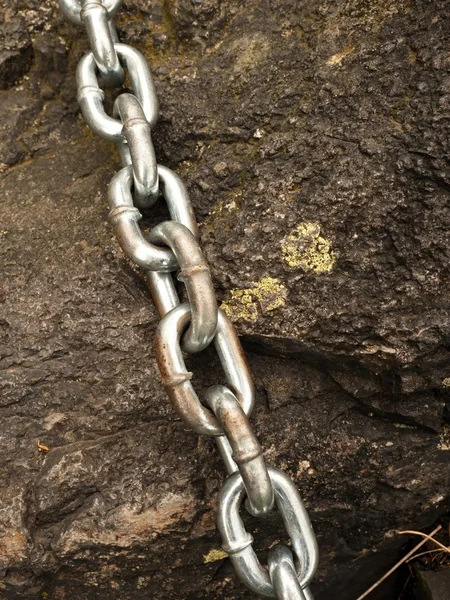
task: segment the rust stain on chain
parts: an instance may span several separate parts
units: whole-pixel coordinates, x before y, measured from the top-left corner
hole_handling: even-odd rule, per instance
[[[286,475],[266,465],[261,448],[248,420],[255,401],[254,383],[237,333],[226,313],[255,321],[257,315],[284,307],[287,287],[277,279],[265,277],[246,290],[234,290],[223,311],[218,309],[209,269],[199,245],[197,225],[187,190],[179,177],[167,168],[157,164],[151,133],[160,112],[150,69],[143,55],[130,46],[119,43],[113,20],[122,0],[97,0],[91,5],[75,0],[60,0],[61,11],[74,23],[86,26],[91,49],[80,61],[77,72],[78,100],[85,119],[94,132],[118,145],[123,167],[112,179],[109,189],[110,216],[120,246],[126,256],[148,273],[149,286],[162,319],[155,338],[155,354],[163,383],[175,409],[184,421],[200,434],[216,437],[223,458],[230,474],[221,490],[218,503],[218,525],[226,552],[212,549],[204,558],[205,564],[225,558],[227,551],[240,577],[254,591],[265,596],[281,597],[283,581],[303,589],[305,598],[313,599],[307,587],[314,575],[318,561],[316,541],[298,491]],[[254,568],[243,555],[237,560],[236,556],[253,543],[253,537],[246,532],[239,514],[240,507],[246,496],[250,512],[258,517],[269,513],[274,503],[276,491],[277,505],[292,543],[292,550],[280,544],[271,550],[268,557],[269,569],[260,568],[256,577]],[[331,272],[337,258],[330,241],[321,236],[320,226],[314,223],[302,223],[281,242],[286,265],[315,273]],[[227,386],[211,386],[204,394],[210,409],[201,402],[191,382],[193,375],[186,367],[183,352],[194,354],[206,349],[213,342],[223,369]],[[138,535],[162,515],[165,524],[170,524],[178,509],[185,515],[187,509],[182,497],[165,507],[151,508],[138,515],[131,511],[124,511],[120,518],[127,536],[130,526]],[[235,62],[235,71],[248,72],[268,54],[269,44],[262,36],[253,36],[236,42],[235,47],[240,52]],[[141,215],[137,209],[151,207],[161,192],[167,203],[171,220],[158,224],[145,238],[138,224]],[[122,85],[124,69],[128,71],[133,94],[120,93],[114,102],[113,118],[107,115],[103,106],[104,94],[98,82],[99,71],[106,83]],[[179,280],[184,281],[189,302],[180,304],[172,275],[179,269]],[[339,64],[353,49],[346,49],[328,60],[329,64]],[[38,451],[45,453],[51,450],[37,439]],[[295,570],[294,558],[300,567],[300,579]],[[235,201],[226,206],[234,211]]]

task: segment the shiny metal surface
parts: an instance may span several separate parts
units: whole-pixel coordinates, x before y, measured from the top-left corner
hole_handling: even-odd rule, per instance
[[[166,273],[155,271],[147,271],[146,274],[147,283],[152,296],[152,298],[158,313],[161,318],[164,316],[174,308],[181,304],[171,275]]]
[[[196,238],[198,238],[198,226],[192,205],[189,196],[188,192],[183,182],[178,175],[168,168],[158,164],[158,170],[161,193],[167,204],[171,219],[182,224],[187,227]]]
[[[267,570],[261,565],[250,543],[248,543],[249,537],[238,511],[245,497],[245,488],[244,483],[239,473],[234,473],[228,477],[219,494],[217,520],[218,527],[222,537],[224,551],[228,553],[237,573],[247,587],[256,593],[268,597],[276,597],[274,589]],[[307,587],[312,579],[317,568],[318,560],[318,551],[317,544],[310,521],[297,489],[286,475],[277,469],[269,467],[269,473],[275,493],[275,502],[282,518],[287,532],[290,538],[293,550],[300,569],[300,584],[302,588]]]
[[[138,265],[147,270],[172,271],[179,267],[176,257],[170,249],[156,246],[146,241],[138,224],[142,217],[138,209],[134,207],[132,193],[133,175],[132,166],[122,168],[111,180],[108,191],[110,209],[109,218],[114,227],[117,239],[125,255]]]
[[[212,409],[228,440],[232,451],[232,458],[238,467],[243,480],[248,499],[248,510],[255,516],[263,516],[272,510],[274,503],[274,491],[262,453],[262,449],[251,427],[247,417],[235,395],[227,387],[220,385],[209,387],[205,395],[206,404]]]
[[[103,105],[104,94],[99,85],[97,77],[97,65],[93,53],[89,52],[80,61],[77,68],[78,101],[84,117],[90,128],[98,135],[114,142],[124,142],[124,137],[122,131],[123,126],[120,120],[112,118],[106,114]],[[129,46],[122,44],[115,44],[114,47],[122,64],[128,72],[134,94],[138,98],[146,118],[152,128],[157,121],[159,108],[156,93],[150,71],[143,55]]]
[[[118,96],[114,104],[113,114],[115,117],[119,116],[123,124],[122,133],[126,141],[133,171],[134,187],[134,203],[139,208],[147,208],[153,205],[157,200],[159,191],[159,181],[156,157],[151,136],[151,129],[138,99],[131,94],[124,93]]]
[[[269,550],[268,559],[269,575],[278,600],[313,600],[312,594],[306,590],[302,590],[296,571],[291,550],[283,544],[279,544]]]
[[[159,324],[155,340],[155,353],[163,383],[175,409],[182,419],[186,421],[197,433],[214,436],[222,434],[219,425],[211,411],[202,405],[191,382],[194,373],[188,371],[185,364],[180,345],[181,336],[189,325],[191,313],[189,304],[181,304],[165,315]]]
[[[205,349],[214,338],[217,329],[218,313],[218,307],[208,265],[199,246],[197,239],[187,227],[175,221],[166,221],[156,226],[150,233],[149,240],[156,244],[163,244],[171,249],[177,258],[180,269],[177,279],[184,283],[186,288],[191,310],[191,319],[189,327],[182,337],[182,347],[186,352],[195,353]]]
[[[111,16],[101,0],[82,0],[81,19],[86,28],[87,33],[91,49],[98,68],[106,86],[110,87],[122,85],[125,79],[125,75],[114,46],[114,37],[111,30],[110,24]]]
[[[61,11],[68,20],[77,25],[82,25],[81,12],[82,7],[80,2],[77,0],[59,0],[59,6]],[[103,0],[103,4],[109,13],[110,17],[114,16],[117,12],[122,4],[122,0]]]
[[[222,459],[225,465],[228,474],[231,474],[239,470],[238,466],[233,459],[233,452],[229,441],[226,436],[222,435],[214,438]]]
[[[114,227],[119,244],[127,257],[146,270],[165,272],[173,271],[178,268],[178,262],[172,250],[151,244],[145,239],[138,224],[143,215],[134,207],[133,192],[133,173],[132,166],[123,168],[114,176],[109,185],[108,194],[110,213],[109,217]],[[171,218],[183,224],[191,231],[194,236],[198,235],[198,229],[187,192],[179,178],[170,169],[157,165],[161,184],[162,196],[166,201]],[[169,284],[164,287],[166,291],[162,291],[161,295],[176,293],[174,287]],[[162,282],[162,277],[157,280]]]
[[[217,436],[223,433],[221,428],[212,411],[202,405],[191,382],[193,374],[187,370],[180,345],[181,336],[188,326],[191,318],[190,304],[185,303],[176,307],[164,316],[158,327],[155,340],[155,353],[162,379],[168,394],[178,414],[197,432],[209,436]],[[253,384],[247,380],[250,375],[245,367],[243,368],[242,356],[239,352],[234,355],[235,370],[227,370],[224,365],[225,376],[231,389],[236,390],[236,395],[247,414],[253,406],[254,400]],[[218,342],[219,335],[228,325],[227,318],[219,309],[219,316],[216,336],[214,340],[217,351],[222,344],[228,343],[228,339],[224,337]]]
[[[255,399],[255,391],[253,378],[244,352],[235,328],[230,320],[220,308],[218,314],[218,323],[216,335],[214,341],[215,348],[225,375],[226,381],[229,387],[238,399],[246,415],[249,417],[254,407]]]
[[[308,586],[316,570],[318,557],[317,544],[306,512],[295,486],[283,472],[266,466],[260,445],[247,419],[253,408],[255,397],[254,383],[235,328],[223,312],[218,309],[208,267],[198,244],[198,228],[187,190],[181,180],[173,171],[157,164],[152,141],[152,130],[158,118],[158,103],[150,70],[143,56],[136,50],[119,42],[113,18],[122,0],[59,0],[62,11],[73,23],[85,25],[92,51],[81,59],[77,69],[78,98],[82,112],[88,124],[95,133],[117,144],[123,168],[113,177],[109,187],[110,218],[119,244],[127,257],[144,269],[157,310],[162,319],[155,338],[155,352],[164,385],[177,412],[198,433],[215,437],[229,475],[219,495],[218,522],[225,549],[229,554],[238,574],[249,588],[263,596],[287,600],[314,600]],[[289,548],[280,544],[269,552],[269,570],[262,567],[252,547],[253,538],[245,529],[239,513],[242,502],[257,517],[265,516],[275,504],[279,511],[291,540],[294,558]],[[205,400],[211,409],[201,403],[192,383],[193,374],[186,369],[182,350],[192,353],[201,351],[213,342],[222,366],[227,386],[215,385],[207,390]],[[139,227],[140,211],[154,206],[160,194],[167,203],[171,220],[159,224],[147,235]],[[126,71],[134,94],[124,93],[117,95],[112,117],[106,114],[103,104],[104,94],[97,79],[100,73],[106,86],[122,85]],[[189,302],[181,305],[173,275],[179,270],[178,279],[185,285]]]

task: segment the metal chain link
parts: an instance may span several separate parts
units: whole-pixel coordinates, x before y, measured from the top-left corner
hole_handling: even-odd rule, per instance
[[[229,474],[219,494],[217,522],[224,548],[245,585],[258,594],[280,600],[313,600],[309,585],[317,569],[318,549],[311,523],[296,487],[284,473],[266,465],[261,447],[248,420],[254,404],[254,383],[234,326],[217,305],[209,269],[198,242],[198,228],[187,190],[178,176],[167,168],[157,164],[151,133],[158,117],[158,102],[150,70],[143,55],[129,46],[119,43],[113,18],[121,4],[121,0],[59,0],[61,11],[73,23],[85,26],[91,49],[81,60],[77,68],[78,100],[87,125],[97,134],[118,144],[123,167],[113,178],[109,187],[110,218],[120,246],[127,257],[145,270],[150,290],[161,319],[155,338],[155,353],[164,386],[178,414],[198,433],[214,437]],[[248,512],[261,518],[277,507],[290,539],[292,549],[279,543],[268,552],[268,568],[261,565],[252,547],[253,538],[246,530],[238,510],[244,501]],[[193,374],[187,370],[182,353],[199,353],[211,344],[215,346],[229,387],[218,385],[210,387],[201,402],[192,384]],[[138,209],[147,209],[155,203],[160,195],[166,200],[171,219],[156,226],[146,240],[137,224],[142,217]],[[112,117],[107,115],[103,106],[104,93],[99,84],[99,74],[106,86],[122,85],[126,71],[129,75],[134,94],[122,93],[115,100]],[[186,286],[188,302],[180,303],[173,276]]]

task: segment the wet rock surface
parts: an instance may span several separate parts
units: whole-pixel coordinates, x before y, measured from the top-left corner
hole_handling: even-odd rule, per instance
[[[449,508],[450,284],[450,204],[446,121],[450,95],[447,2],[296,2],[289,0],[134,2],[127,2],[118,20],[121,39],[142,51],[151,64],[162,107],[154,138],[160,162],[175,169],[186,181],[201,227],[201,236],[220,302],[239,328],[259,393],[253,421],[269,462],[285,470],[296,482],[308,507],[321,546],[321,564],[313,590],[318,600],[356,598],[394,563],[405,540],[397,529],[425,529]],[[0,598],[97,599],[250,599],[222,554],[214,520],[215,502],[225,474],[212,442],[191,432],[175,416],[159,381],[152,343],[158,319],[141,276],[122,256],[107,221],[106,186],[120,163],[113,147],[88,133],[78,112],[74,74],[78,59],[88,49],[85,35],[60,17],[54,2],[3,0],[0,28],[0,131],[2,280],[0,530]],[[209,351],[188,361],[199,390],[223,380],[216,355]],[[265,521],[247,519],[261,557],[284,532],[275,514]],[[161,205],[144,218],[148,228],[167,216]],[[377,597],[394,598],[395,581],[388,581]]]

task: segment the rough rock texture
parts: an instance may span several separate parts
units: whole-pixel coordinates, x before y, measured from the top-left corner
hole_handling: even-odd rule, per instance
[[[416,573],[418,580],[416,595],[417,600],[447,600],[450,596],[450,569],[444,567],[444,569],[436,572],[432,571],[417,571]]]
[[[118,19],[121,39],[139,48],[151,62],[161,104],[161,118],[154,134],[159,158],[185,177],[201,227],[203,247],[210,262],[218,296],[241,332],[258,388],[258,401],[253,420],[270,462],[292,475],[307,504],[321,545],[321,565],[313,589],[317,600],[354,600],[397,559],[405,538],[394,533],[398,529],[425,529],[450,507],[449,429],[450,353],[450,213],[446,118],[450,100],[450,57],[448,53],[448,1],[364,0],[301,2],[294,0],[130,0]],[[175,417],[159,382],[151,344],[158,320],[140,274],[124,260],[106,220],[106,186],[120,163],[113,147],[89,134],[78,113],[74,75],[77,60],[88,49],[84,33],[60,18],[55,1],[4,0],[0,10],[0,122],[2,280],[0,530],[0,599],[35,598],[82,600],[165,598],[169,600],[250,599],[222,554],[214,522],[216,496],[225,474],[211,440],[198,438]],[[199,390],[223,380],[213,351],[189,360]],[[264,521],[247,520],[260,555],[284,533],[276,515]],[[394,598],[395,578],[371,597]],[[162,206],[147,216],[148,228],[166,216]]]

